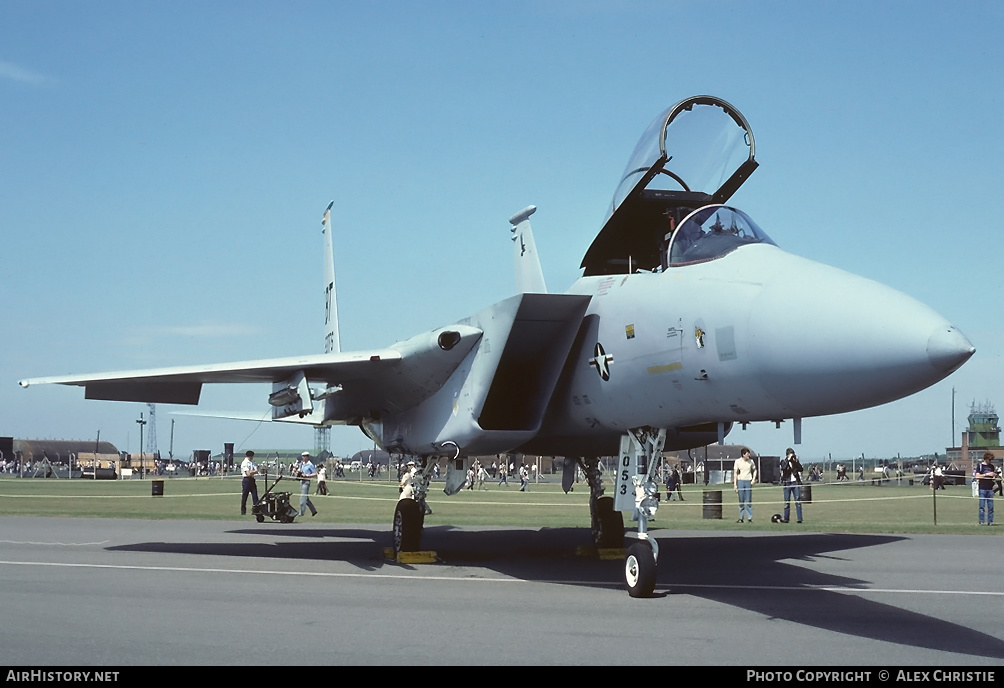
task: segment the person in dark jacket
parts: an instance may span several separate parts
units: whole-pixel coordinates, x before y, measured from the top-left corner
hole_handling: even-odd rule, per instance
[[[788,447],[785,458],[781,461],[781,480],[783,487],[783,497],[785,504],[782,521],[788,524],[790,516],[790,501],[793,497],[795,501],[797,522],[802,523],[802,506],[800,498],[801,474],[803,469],[793,449]]]
[[[994,456],[992,452],[987,451],[983,455],[981,464],[974,471],[974,476],[978,481],[978,489],[979,501],[978,514],[979,524],[993,526],[994,512],[994,485],[997,475],[993,460]]]

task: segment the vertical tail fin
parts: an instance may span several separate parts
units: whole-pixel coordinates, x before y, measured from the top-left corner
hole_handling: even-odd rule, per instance
[[[512,230],[514,246],[516,285],[517,293],[547,293],[546,287],[529,220],[530,216],[536,211],[536,207],[531,205],[511,217],[509,221],[513,226]]]
[[[340,342],[335,281],[332,232],[330,211],[333,206],[333,200],[327,207],[322,218],[322,232],[324,236],[324,260],[325,304],[325,339],[324,347],[325,353],[340,352]]]

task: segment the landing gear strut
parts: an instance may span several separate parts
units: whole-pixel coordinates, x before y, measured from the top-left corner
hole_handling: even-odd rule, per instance
[[[638,540],[629,547],[625,558],[624,581],[631,597],[648,597],[653,593],[657,577],[658,543],[648,535],[648,521],[654,518],[659,504],[658,485],[655,479],[656,471],[665,441],[667,431],[645,427],[633,429],[621,439],[615,507],[619,510],[633,509],[638,526],[637,533],[631,535]]]

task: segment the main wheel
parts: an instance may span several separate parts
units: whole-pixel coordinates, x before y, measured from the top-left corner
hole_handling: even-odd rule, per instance
[[[640,542],[632,545],[627,551],[625,562],[625,584],[631,597],[649,597],[653,593],[656,581],[657,567],[653,551],[647,543]]]
[[[612,497],[600,497],[596,502],[595,512],[592,516],[592,534],[594,543],[598,549],[618,549],[624,547],[624,525],[622,512],[614,510],[614,501]]]
[[[424,515],[421,508],[414,499],[402,499],[397,502],[393,523],[393,544],[395,553],[402,552],[413,552],[419,550],[424,519]]]

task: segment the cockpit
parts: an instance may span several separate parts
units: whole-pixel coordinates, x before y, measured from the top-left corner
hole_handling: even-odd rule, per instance
[[[753,134],[743,115],[727,102],[711,96],[694,96],[662,112],[643,133],[617,186],[605,224],[587,251],[581,264],[585,275],[623,274],[640,270],[655,271],[716,258],[749,243],[774,243],[745,213],[724,205],[757,167]]]
[[[723,256],[744,245],[756,243],[774,243],[745,212],[723,205],[711,205],[698,209],[687,216],[672,235],[668,247],[668,267],[708,261]]]

